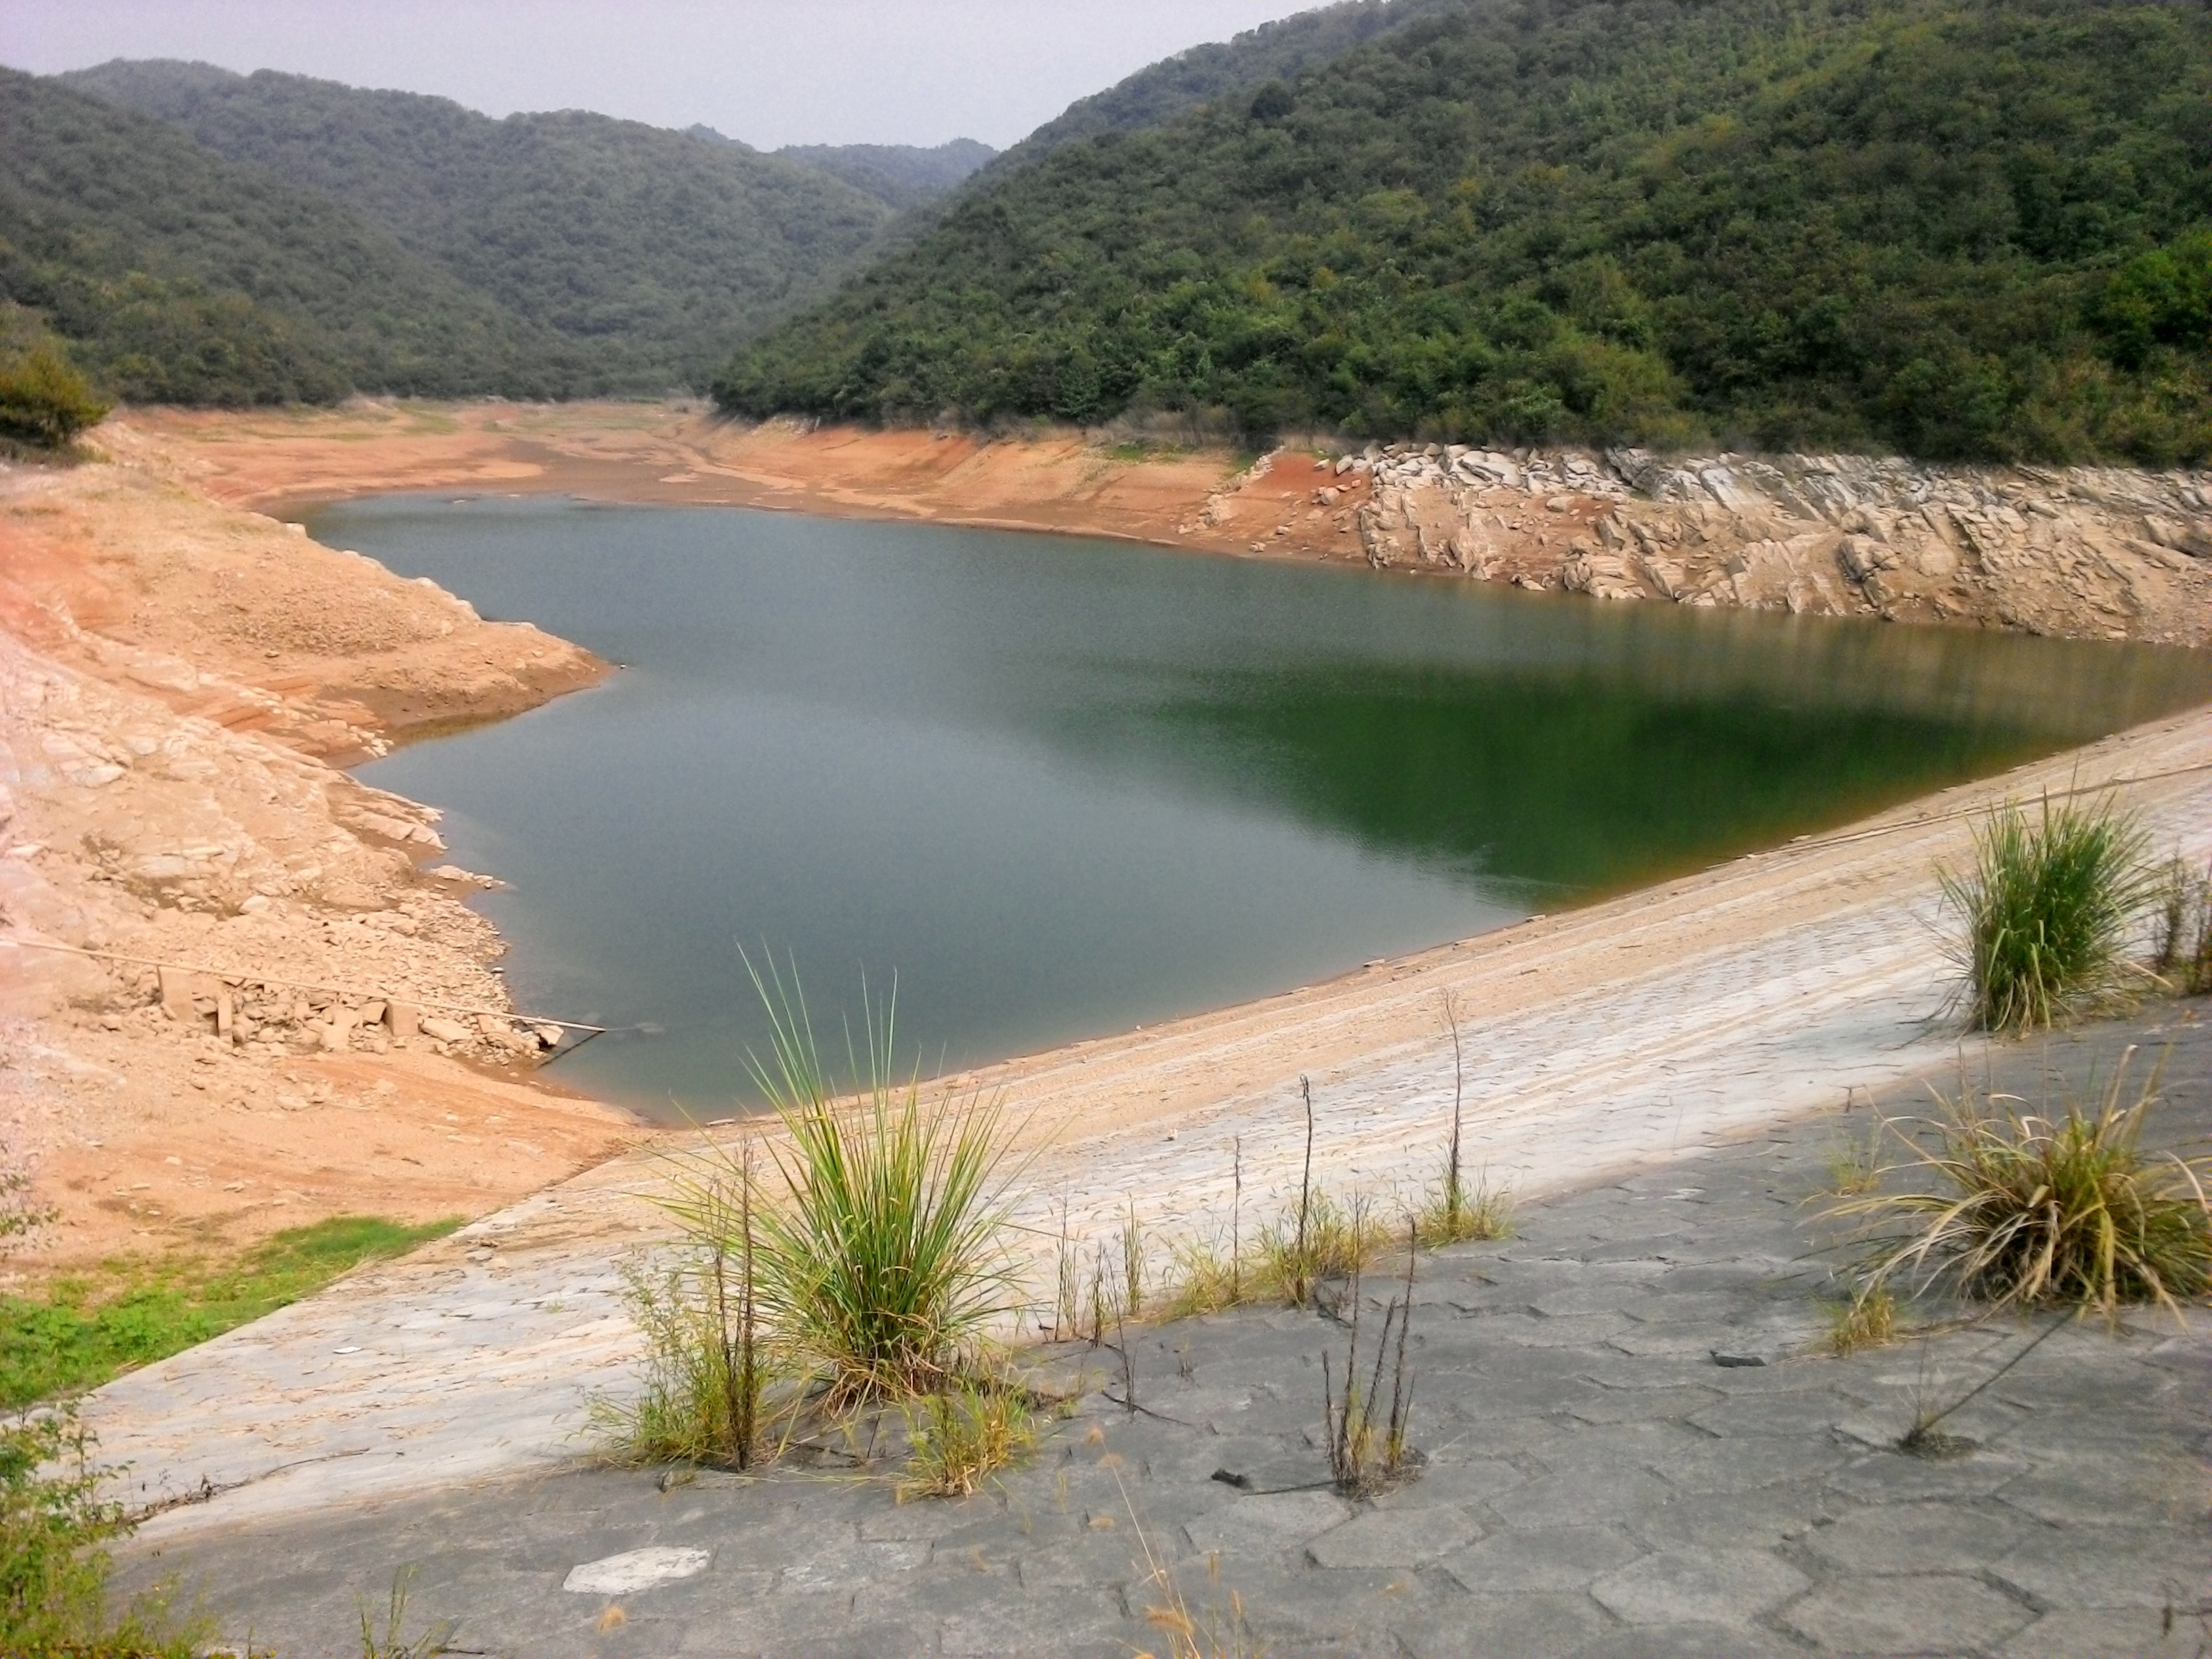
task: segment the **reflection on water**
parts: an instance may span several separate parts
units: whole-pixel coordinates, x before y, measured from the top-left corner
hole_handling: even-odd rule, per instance
[[[761,1035],[737,951],[764,943],[794,954],[821,1010],[898,975],[902,1030],[935,1061],[965,1064],[1249,997],[1498,924],[1572,897],[1693,867],[2212,696],[2206,660],[2179,652],[1539,597],[1396,577],[1199,558],[1114,543],[707,510],[395,498],[327,511],[314,533],[453,588],[489,615],[529,618],[629,666],[612,684],[496,726],[414,746],[366,770],[371,781],[444,807],[454,857],[513,884],[483,904],[515,947],[509,978],[525,1006],[662,1034],[581,1050],[572,1079],[646,1109],[714,1114],[743,1097],[738,1057]]]

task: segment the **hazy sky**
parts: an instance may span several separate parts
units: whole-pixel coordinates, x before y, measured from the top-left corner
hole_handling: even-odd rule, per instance
[[[242,71],[270,67],[367,86],[440,94],[487,112],[580,107],[674,127],[702,122],[763,149],[796,143],[938,143],[964,135],[1004,148],[1074,100],[1159,58],[1311,7],[1318,0],[0,0],[0,63],[46,74],[123,57],[196,58]]]

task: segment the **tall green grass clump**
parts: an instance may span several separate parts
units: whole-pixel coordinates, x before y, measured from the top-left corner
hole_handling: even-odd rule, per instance
[[[2112,1314],[2121,1304],[2152,1303],[2172,1308],[2212,1290],[2212,1158],[2144,1154],[2138,1145],[2145,1121],[2159,1097],[2157,1073],[2130,1096],[2124,1061],[2093,1110],[2073,1109],[2053,1118],[2019,1112],[2008,1097],[1942,1098],[1935,1118],[1892,1127],[1909,1152],[1882,1174],[1908,1182],[1907,1190],[1881,1192],[1838,1206],[1830,1214],[1899,1227],[1871,1242],[1867,1283],[1876,1290],[1902,1278],[1927,1289],[1939,1284],[1995,1307],[2074,1307]]]
[[[796,979],[787,988],[774,970],[754,980],[772,1018],[771,1059],[751,1060],[755,1079],[779,1116],[787,1139],[770,1146],[786,1193],[760,1211],[762,1309],[781,1343],[820,1372],[829,1410],[936,1391],[959,1381],[975,1361],[985,1328],[1009,1307],[1013,1279],[1003,1242],[1018,1167],[1011,1158],[1014,1129],[994,1097],[924,1099],[917,1074],[901,1081],[893,1070],[894,1008],[868,1009],[860,1049],[848,1033],[848,1080],[838,1086],[823,1062]]]
[[[2155,896],[2155,884],[2145,861],[2146,836],[2133,819],[2105,803],[2085,805],[2055,805],[2046,798],[2037,822],[2013,805],[1998,810],[1975,834],[1976,865],[1969,875],[1938,872],[1943,892],[1965,924],[1952,951],[1966,975],[1961,994],[1972,1026],[1997,1033],[2049,1029],[2071,1015],[2118,999],[2126,989],[2130,969],[2125,953],[2130,928]]]

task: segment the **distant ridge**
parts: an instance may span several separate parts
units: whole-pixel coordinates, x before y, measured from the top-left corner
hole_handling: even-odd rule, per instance
[[[558,351],[540,361],[568,392],[647,392],[701,383],[738,343],[823,294],[867,257],[896,211],[891,203],[830,173],[734,144],[702,144],[687,134],[577,111],[490,118],[441,97],[366,89],[267,70],[244,76],[204,64],[120,60],[57,78],[68,87],[167,123],[228,161],[260,167],[337,201],[554,343]]]
[[[999,152],[975,140],[960,138],[931,148],[859,144],[844,146],[787,146],[773,152],[777,157],[825,171],[899,209],[912,209],[943,197],[994,159]]]
[[[547,397],[573,385],[565,343],[515,317],[329,197],[214,154],[177,129],[49,81],[0,68],[0,300],[27,307],[62,337],[106,390],[133,400],[229,404],[333,399],[356,389],[437,396],[485,392]]]

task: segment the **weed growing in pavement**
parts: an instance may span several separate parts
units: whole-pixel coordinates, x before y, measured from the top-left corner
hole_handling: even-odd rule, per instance
[[[1365,1497],[1410,1476],[1418,1468],[1418,1456],[1407,1437],[1413,1391],[1406,1367],[1418,1240],[1409,1226],[1404,1295],[1388,1303],[1370,1380],[1364,1393],[1358,1382],[1362,1296],[1359,1273],[1353,1272],[1350,1292],[1352,1319],[1340,1389],[1334,1376],[1330,1355],[1323,1352],[1325,1422],[1331,1476],[1338,1488],[1350,1497]],[[1389,1407],[1382,1408],[1383,1370],[1388,1361],[1392,1372]]]
[[[1176,1320],[1218,1311],[1242,1304],[1246,1299],[1247,1279],[1238,1261],[1216,1241],[1196,1239],[1176,1245],[1170,1279],[1158,1304],[1163,1318]]]
[[[1389,1249],[1393,1234],[1363,1193],[1340,1202],[1319,1187],[1309,1187],[1297,1210],[1261,1228],[1250,1273],[1261,1292],[1295,1307],[1311,1304],[1322,1282],[1354,1278]]]
[[[1036,1445],[1037,1433],[1030,1407],[1020,1389],[1000,1385],[984,1386],[965,1383],[902,1407],[912,1449],[905,1473],[895,1485],[897,1499],[971,1495],[990,1475],[1024,1457]]]
[[[1832,1135],[1824,1158],[1827,1193],[1838,1197],[1850,1198],[1872,1191],[1880,1182],[1882,1126],[1877,1116],[1862,1135],[1839,1125]],[[1848,1095],[1844,1110],[1848,1114],[1851,1100]]]
[[[2013,1097],[1939,1096],[1936,1118],[1887,1126],[1907,1151],[1902,1161],[1882,1172],[1912,1182],[1905,1190],[1878,1192],[1836,1205],[1829,1213],[1877,1228],[1893,1221],[1902,1229],[1871,1239],[1865,1281],[1872,1289],[1910,1279],[1922,1290],[1940,1282],[1995,1307],[2061,1305],[2112,1313],[2122,1304],[2155,1303],[2170,1308],[2212,1289],[2212,1157],[2145,1156],[2138,1147],[2144,1121],[2159,1097],[2160,1071],[2131,1093],[2127,1084],[2129,1051],[2093,1112],[2073,1108],[2057,1118],[2019,1112]]]
[[[1170,1565],[1162,1560],[1136,1511],[1117,1470],[1114,1475],[1142,1553],[1146,1573],[1142,1587],[1146,1595],[1146,1621],[1166,1638],[1165,1659],[1264,1659],[1264,1650],[1249,1628],[1241,1596],[1231,1589],[1223,1595],[1218,1554],[1208,1554],[1206,1571],[1212,1595],[1207,1608],[1194,1611]],[[1157,1659],[1150,1652],[1140,1652],[1135,1659]]]
[[[645,1386],[633,1400],[592,1399],[591,1425],[603,1437],[610,1459],[621,1462],[691,1462],[746,1471],[775,1455],[768,1394],[784,1371],[781,1355],[762,1331],[759,1310],[758,1240],[750,1148],[739,1158],[734,1191],[723,1170],[678,1176],[673,1195],[663,1202],[684,1230],[685,1245],[663,1265],[627,1264],[623,1270],[625,1304],[647,1340]]]
[[[380,1632],[376,1628],[366,1601],[356,1601],[362,1645],[362,1659],[435,1659],[452,1651],[448,1644],[457,1622],[450,1620],[438,1622],[410,1642],[404,1634],[409,1591],[416,1570],[411,1564],[395,1571]]]
[[[1449,1170],[1437,1187],[1427,1194],[1413,1214],[1416,1238],[1422,1247],[1432,1249],[1459,1243],[1500,1240],[1514,1237],[1513,1206],[1509,1188],[1490,1185],[1486,1170],[1479,1174],[1471,1188],[1458,1184]]]
[[[1951,949],[1965,975],[1960,994],[1972,1027],[2002,1033],[2048,1028],[2076,1013],[2118,1002],[2130,987],[2126,948],[2131,926],[2156,897],[2156,883],[2145,861],[2146,836],[2132,818],[2105,803],[2086,805],[2055,805],[2046,798],[2036,823],[2014,805],[2000,809],[1975,833],[1975,867],[1966,877],[1939,870],[1942,892],[1965,926]]]
[[[1122,1274],[1122,1313],[1130,1319],[1142,1316],[1146,1290],[1146,1267],[1143,1233],[1133,1200],[1130,1200],[1120,1238]]]
[[[1886,1346],[1896,1340],[1896,1305],[1894,1294],[1885,1286],[1877,1285],[1863,1288],[1835,1311],[1829,1330],[1829,1348],[1838,1358],[1868,1348]]]
[[[2154,971],[2182,995],[2201,995],[2212,992],[2212,871],[2200,874],[2177,855],[2166,869],[2159,898],[2152,964]]]

